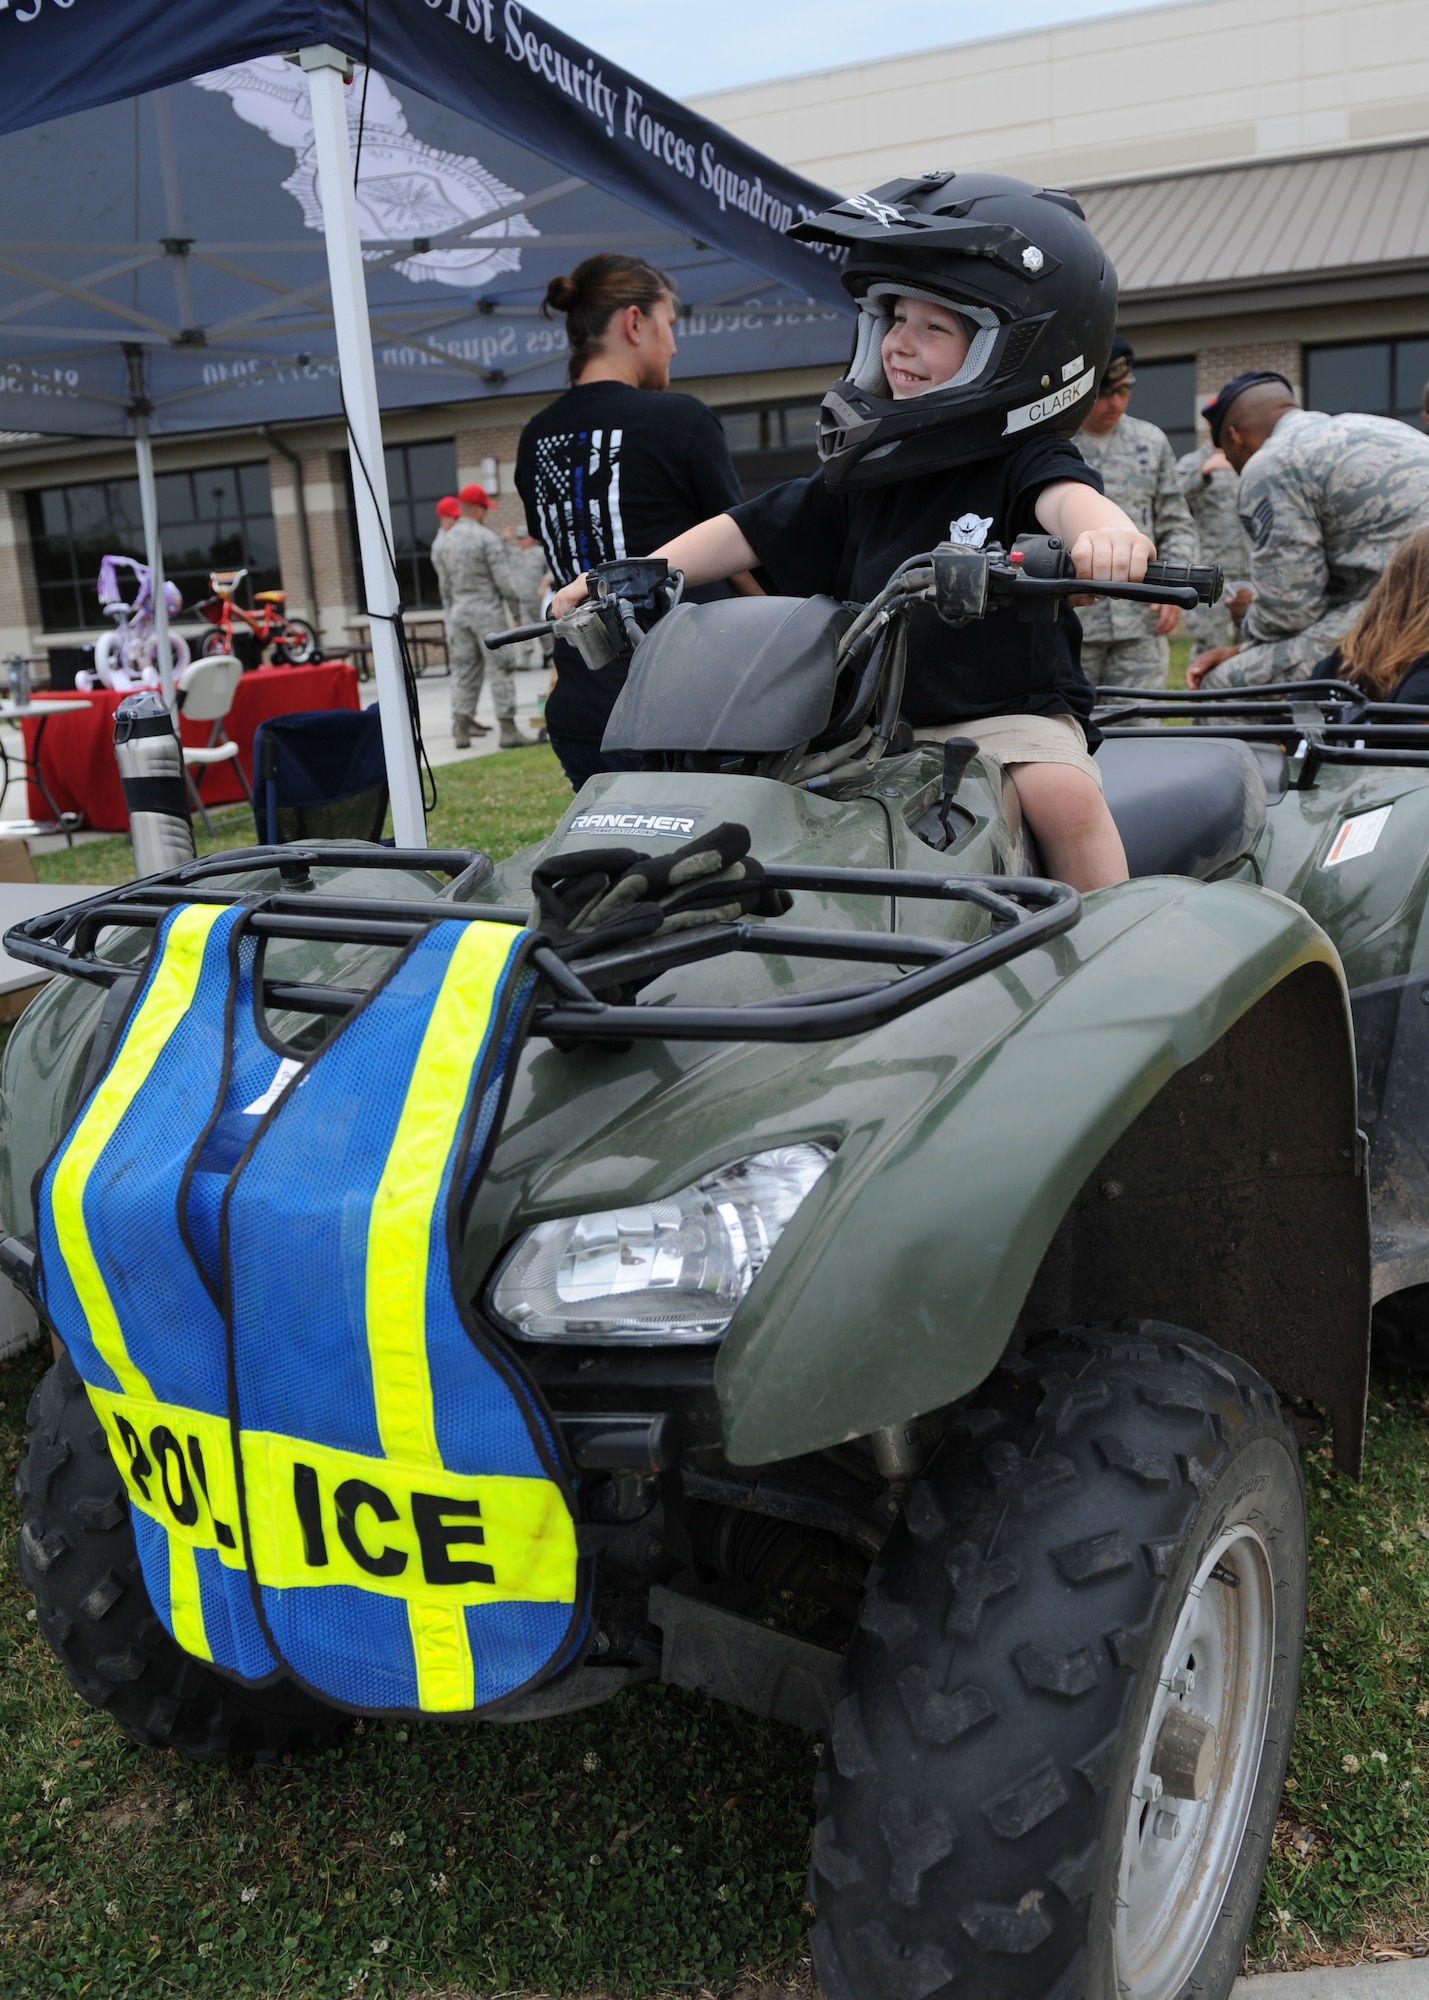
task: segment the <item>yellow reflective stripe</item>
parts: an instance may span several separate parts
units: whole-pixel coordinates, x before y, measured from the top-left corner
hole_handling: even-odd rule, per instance
[[[505,1475],[464,1475],[433,1466],[359,1454],[276,1433],[244,1432],[242,1446],[248,1525],[256,1575],[265,1587],[288,1588],[341,1584],[449,1612],[460,1606],[514,1600],[574,1603],[576,1571],[575,1528],[559,1486],[552,1480]]]
[[[52,1185],[52,1209],[58,1245],[96,1348],[126,1391],[141,1396],[150,1394],[147,1379],[130,1358],[113,1304],[93,1252],[82,1205],[90,1174],[182,1016],[193,1002],[209,934],[223,908],[192,906],[181,911],[169,928],[161,961],[143,1003],[130,1024],[121,1051],[91,1099],[56,1170]]]
[[[213,1656],[205,1630],[195,1552],[191,1545],[170,1535],[168,1543],[171,1628],[175,1639],[185,1652],[200,1659],[211,1660]]]
[[[409,1625],[417,1674],[418,1706],[422,1711],[436,1713],[470,1710],[475,1703],[475,1672],[462,1609],[412,1601],[408,1607]]]
[[[552,1480],[504,1475],[466,1475],[340,1450],[283,1434],[249,1432],[242,1439],[254,1564],[262,1584],[280,1588],[345,1584],[408,1600],[446,1615],[467,1604],[514,1599],[574,1603],[576,1567],[575,1529],[560,1489]],[[132,1504],[166,1529],[171,1544],[214,1550],[229,1567],[243,1568],[229,1422],[222,1416],[91,1388],[89,1393]],[[461,1573],[469,1565],[490,1570],[490,1579]]]
[[[452,954],[412,1071],[408,1093],[370,1212],[366,1273],[366,1319],[378,1432],[388,1457],[440,1465],[426,1343],[425,1300],[433,1216],[456,1128],[466,1108],[471,1062],[490,1022],[495,988],[517,935],[507,925],[468,922]]]

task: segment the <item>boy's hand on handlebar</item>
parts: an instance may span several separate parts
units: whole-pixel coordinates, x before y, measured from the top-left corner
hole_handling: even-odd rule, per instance
[[[1147,563],[1156,557],[1155,543],[1135,528],[1105,527],[1085,530],[1076,537],[1069,552],[1077,576],[1099,581],[1138,582],[1143,579]]]
[[[553,595],[549,603],[548,614],[551,619],[559,619],[585,602],[589,594],[586,575],[582,575]]]

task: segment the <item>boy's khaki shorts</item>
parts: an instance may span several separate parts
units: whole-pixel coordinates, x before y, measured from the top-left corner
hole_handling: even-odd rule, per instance
[[[939,743],[958,735],[976,740],[979,750],[1009,769],[1021,763],[1054,763],[1070,765],[1086,773],[1102,790],[1102,777],[1094,757],[1088,752],[1084,730],[1076,717],[1066,713],[1050,714],[1010,714],[919,728],[914,732],[917,741]]]

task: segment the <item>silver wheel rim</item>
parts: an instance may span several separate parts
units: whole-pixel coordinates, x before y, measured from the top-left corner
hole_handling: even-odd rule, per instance
[[[1269,1711],[1275,1646],[1274,1590],[1267,1549],[1256,1529],[1242,1523],[1222,1535],[1204,1555],[1158,1669],[1156,1690],[1134,1769],[1121,1858],[1114,1936],[1118,1992],[1133,2000],[1175,2000],[1204,1949],[1234,1876],[1259,1773]],[[1216,1729],[1217,1747],[1211,1774],[1199,1801],[1155,1796],[1159,1782],[1151,1769],[1162,1728],[1174,1709]]]

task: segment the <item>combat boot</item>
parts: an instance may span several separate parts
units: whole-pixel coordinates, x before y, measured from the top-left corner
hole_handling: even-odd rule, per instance
[[[525,747],[535,747],[536,739],[521,732],[514,717],[499,718],[500,734],[498,747],[503,750]]]

